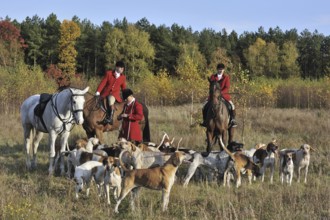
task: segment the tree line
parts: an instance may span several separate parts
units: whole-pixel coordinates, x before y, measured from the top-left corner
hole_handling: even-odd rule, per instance
[[[208,95],[208,78],[215,70],[217,63],[221,62],[225,64],[232,81],[231,90],[237,106],[255,106],[313,108],[329,108],[330,69],[329,48],[329,36],[306,30],[299,34],[295,29],[283,32],[279,27],[265,31],[261,26],[256,33],[248,32],[239,35],[233,30],[229,35],[224,28],[220,33],[208,28],[199,32],[174,24],[170,28],[163,25],[157,27],[144,18],[135,23],[129,23],[126,19],[116,20],[112,23],[106,21],[99,27],[86,20],[81,21],[76,15],[70,20],[59,21],[55,14],[51,14],[44,20],[36,15],[31,18],[28,17],[20,23],[7,17],[0,22],[0,112],[17,112],[21,102],[29,95],[45,92],[52,93],[60,86],[70,85],[81,87],[89,85],[94,92],[105,70],[114,67],[116,61],[123,60],[126,65],[125,73],[128,79],[128,85],[141,100],[148,104],[161,105],[173,105],[188,103],[202,103]]]
[[[229,33],[224,29],[218,32],[212,29],[205,29],[200,32],[174,24],[170,28],[164,25],[156,26],[144,18],[135,23],[129,23],[126,19],[116,20],[112,23],[105,21],[99,27],[87,19],[81,20],[75,16],[69,21],[60,22],[55,14],[50,14],[45,20],[36,15],[32,18],[28,17],[20,23],[7,17],[1,21],[1,33],[0,40],[2,42],[0,64],[8,66],[19,51],[14,51],[14,44],[21,44],[24,53],[23,58],[25,63],[33,67],[40,66],[44,71],[54,65],[64,72],[74,74],[79,73],[88,78],[95,76],[102,75],[106,69],[111,68],[117,60],[123,60],[127,64],[126,73],[130,81],[135,81],[148,74],[159,74],[165,70],[170,76],[180,77],[180,69],[184,69],[185,63],[189,58],[196,65],[194,71],[199,74],[214,70],[216,63],[223,62],[228,66],[228,70],[233,72],[248,71],[250,79],[260,76],[285,79],[295,77],[316,79],[330,75],[330,37],[319,34],[316,30],[312,33],[306,29],[298,35],[296,29],[282,31],[279,27],[271,28],[266,32],[262,26],[255,32],[245,32],[239,36],[235,31]],[[9,33],[5,24],[6,20],[19,29],[12,33],[11,37],[5,36],[4,32]],[[12,41],[7,49],[8,41]]]

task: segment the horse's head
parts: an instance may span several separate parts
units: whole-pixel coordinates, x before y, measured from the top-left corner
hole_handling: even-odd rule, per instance
[[[83,111],[85,100],[85,99],[84,95],[88,92],[89,88],[90,87],[87,87],[83,90],[71,88],[70,89],[71,93],[72,91],[71,104],[72,108],[73,116],[74,119],[76,124],[83,124],[84,120],[83,115]]]
[[[209,80],[210,84],[209,89],[209,96],[211,101],[215,104],[217,104],[220,100],[221,95],[221,91],[220,86],[218,82]]]

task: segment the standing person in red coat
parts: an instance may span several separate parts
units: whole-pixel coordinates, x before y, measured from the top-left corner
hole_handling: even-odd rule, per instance
[[[104,78],[103,78],[98,87],[95,95],[98,96],[102,95],[100,96],[103,98],[107,98],[107,114],[103,122],[105,124],[110,123],[108,124],[113,124],[113,115],[115,110],[114,105],[116,101],[120,103],[122,100],[120,94],[121,90],[125,89],[126,87],[126,77],[123,73],[125,68],[124,62],[120,61],[118,61],[115,66],[115,70],[112,70],[106,71]]]
[[[237,127],[237,124],[235,118],[236,114],[235,107],[231,99],[231,97],[229,93],[230,84],[230,80],[229,75],[224,73],[225,68],[224,64],[221,63],[217,65],[217,71],[216,73],[211,75],[210,80],[211,81],[215,81],[219,83],[221,91],[222,97],[231,105],[230,114],[231,119],[230,124],[231,127]],[[205,121],[207,112],[210,105],[210,101],[208,100],[206,104],[204,105],[203,110],[203,123],[200,125],[206,127]]]
[[[121,131],[119,133],[119,138],[122,137],[130,141],[135,141],[136,146],[137,145],[142,142],[142,132],[140,128],[139,122],[143,119],[144,115],[143,114],[143,106],[135,99],[133,95],[133,91],[130,89],[124,89],[122,92],[123,98],[126,102],[122,114],[118,115],[118,120],[123,120],[122,125]]]

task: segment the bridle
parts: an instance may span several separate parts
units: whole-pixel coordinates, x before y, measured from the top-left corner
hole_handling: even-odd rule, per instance
[[[66,125],[69,124],[75,125],[75,122],[77,122],[76,113],[84,111],[83,110],[83,108],[79,109],[74,109],[74,100],[73,102],[74,97],[79,96],[85,96],[82,94],[75,94],[70,90],[72,89],[67,89],[69,90],[71,94],[70,101],[70,114],[68,118],[63,118],[61,117],[59,112],[57,106],[56,107],[57,100],[59,93],[54,94],[52,98],[51,99],[51,105],[53,110],[55,114],[63,124],[63,128],[60,134],[64,131],[66,130]],[[73,125],[70,131],[72,130],[74,126]],[[62,92],[66,90],[61,91]]]

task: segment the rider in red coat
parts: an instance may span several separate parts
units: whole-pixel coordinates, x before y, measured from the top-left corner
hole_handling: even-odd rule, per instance
[[[217,73],[211,75],[210,80],[211,81],[215,81],[219,83],[221,91],[222,97],[229,103],[231,107],[230,112],[231,119],[230,126],[235,127],[237,127],[237,124],[235,118],[236,115],[235,106],[232,101],[229,93],[230,85],[230,79],[229,75],[224,73],[225,68],[224,64],[221,63],[217,65]],[[208,101],[203,108],[203,123],[200,125],[206,127],[205,120],[208,108],[210,104],[209,99]]]
[[[122,137],[130,141],[135,141],[136,146],[137,145],[142,142],[142,132],[140,128],[139,122],[143,119],[144,115],[143,114],[143,106],[133,97],[133,93],[132,90],[128,89],[124,89],[122,92],[123,98],[127,102],[124,107],[122,114],[118,117],[118,120],[123,120],[122,124],[122,128],[120,132],[119,133],[119,138]]]
[[[103,121],[104,124],[108,123],[112,124],[113,122],[113,115],[115,110],[114,105],[115,102],[122,102],[122,100],[120,94],[121,90],[125,89],[126,87],[126,76],[124,75],[123,74],[125,66],[123,62],[119,60],[116,64],[116,66],[115,70],[112,70],[106,71],[104,78],[103,78],[98,87],[95,95],[97,96],[101,95],[102,98],[107,98],[107,116]]]

